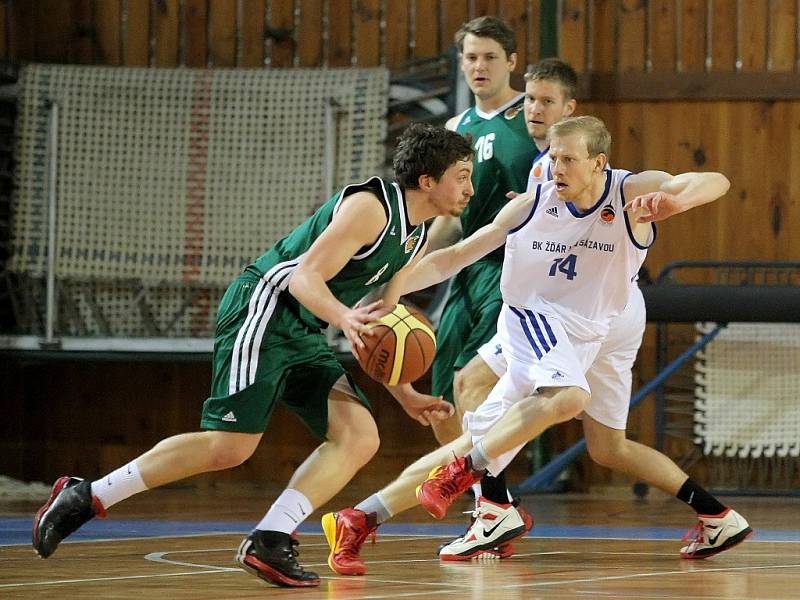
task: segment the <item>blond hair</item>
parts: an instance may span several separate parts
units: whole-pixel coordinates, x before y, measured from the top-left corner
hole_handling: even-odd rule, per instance
[[[548,143],[555,138],[560,138],[579,133],[583,138],[590,158],[602,153],[610,158],[611,136],[603,121],[593,116],[578,116],[564,118],[549,127],[547,134]]]

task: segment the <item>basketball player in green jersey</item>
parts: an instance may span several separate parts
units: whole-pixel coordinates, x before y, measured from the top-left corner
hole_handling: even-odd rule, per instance
[[[533,164],[545,153],[547,128],[558,119],[571,115],[575,108],[574,83],[569,87],[558,75],[543,78],[541,98],[536,99],[538,123],[526,123],[523,107],[526,94],[512,88],[510,79],[517,60],[514,31],[502,20],[492,15],[467,21],[454,35],[461,57],[461,70],[475,98],[475,106],[449,120],[446,126],[472,138],[475,151],[473,178],[475,197],[460,218],[438,217],[431,226],[430,241],[433,250],[448,245],[490,223],[507,201],[507,192],[525,192]],[[502,247],[462,271],[453,279],[437,332],[437,351],[432,370],[432,395],[441,396],[456,405],[456,414],[448,420],[432,424],[439,444],[449,443],[461,434],[461,420],[465,412],[475,410],[486,397],[496,381],[496,376],[485,363],[473,361],[478,349],[494,336],[502,302],[499,285],[503,254]],[[475,488],[475,495],[499,504],[508,504],[505,477],[486,477]],[[499,553],[504,557],[513,554],[513,547],[508,543]],[[520,512],[529,529],[532,522],[520,507]],[[400,392],[412,396],[411,385]],[[473,368],[462,370],[469,363]],[[574,71],[566,66],[574,78]]]
[[[400,139],[394,160],[397,184],[374,176],[366,182],[345,187],[305,222],[247,267],[226,291],[218,310],[214,352],[212,390],[202,409],[201,431],[167,438],[142,455],[95,482],[67,476],[61,477],[34,519],[33,546],[42,559],[51,555],[61,541],[94,516],[104,516],[109,507],[139,492],[200,473],[236,467],[255,451],[278,400],[299,416],[324,442],[298,467],[285,489],[237,551],[236,563],[262,579],[283,586],[319,586],[319,577],[299,566],[293,530],[318,507],[334,496],[375,453],[380,441],[368,401],[336,359],[321,330],[329,323],[341,329],[354,346],[363,347],[362,335],[369,335],[367,325],[386,312],[381,300],[352,308],[364,295],[386,283],[386,303],[395,302],[406,275],[424,253],[427,244],[425,221],[438,215],[460,216],[472,195],[472,148],[465,138],[444,128],[421,124],[410,126]],[[425,424],[451,415],[452,405],[428,396],[398,399],[407,414]]]

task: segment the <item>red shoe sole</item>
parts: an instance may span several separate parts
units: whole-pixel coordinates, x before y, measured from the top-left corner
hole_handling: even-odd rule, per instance
[[[726,545],[721,546],[709,552],[701,553],[687,554],[681,553],[681,558],[692,560],[696,560],[708,558],[727,550],[728,550],[740,544],[753,535],[753,530],[748,527],[746,534],[732,542]]]
[[[241,560],[236,561],[241,567],[265,581],[284,587],[315,587],[320,585],[320,579],[304,580],[299,580],[293,579],[283,574],[252,556],[247,555]]]

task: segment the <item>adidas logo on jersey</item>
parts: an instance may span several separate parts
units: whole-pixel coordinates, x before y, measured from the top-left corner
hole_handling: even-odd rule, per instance
[[[229,411],[226,415],[223,416],[221,420],[227,422],[233,422],[233,423],[237,422],[237,420],[233,412]]]
[[[545,211],[547,215],[548,214],[556,218],[560,217],[559,216],[558,211],[558,207],[554,206]]]

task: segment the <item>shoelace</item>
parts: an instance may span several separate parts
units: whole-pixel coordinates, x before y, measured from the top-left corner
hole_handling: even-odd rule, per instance
[[[343,541],[342,548],[339,553],[350,558],[359,559],[360,561],[359,554],[360,550],[367,538],[370,537],[373,545],[377,543],[377,534],[376,529],[373,529],[362,534],[361,532],[355,533],[348,536],[351,539],[345,538]]]
[[[299,545],[299,541],[293,538],[292,538],[290,542],[290,546],[287,550],[287,557],[290,559],[296,559],[299,555],[299,551],[297,548]]]
[[[682,541],[689,541],[691,542],[689,546],[691,548],[692,544],[697,543],[701,543],[705,540],[704,529],[704,525],[702,521],[698,521],[698,523],[687,531],[687,533],[683,536]]]

